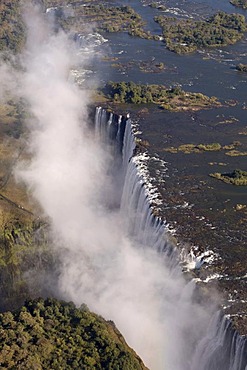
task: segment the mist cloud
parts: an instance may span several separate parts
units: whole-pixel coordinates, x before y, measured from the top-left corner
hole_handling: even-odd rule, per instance
[[[72,300],[78,305],[85,303],[93,310],[108,319],[114,320],[128,342],[152,369],[184,370],[189,369],[189,354],[208,314],[203,308],[192,302],[193,283],[186,284],[180,274],[172,276],[163,258],[154,250],[135,244],[123,230],[123,222],[119,211],[106,209],[103,199],[106,193],[110,199],[114,189],[112,179],[107,171],[110,157],[88,128],[88,106],[90,99],[87,92],[73,84],[69,78],[70,70],[78,61],[78,54],[75,46],[63,32],[55,32],[52,26],[37,8],[30,7],[25,17],[28,28],[27,46],[22,58],[24,72],[21,78],[21,93],[28,102],[32,116],[28,123],[30,132],[28,143],[28,150],[32,159],[27,163],[20,163],[16,172],[18,178],[25,182],[32,195],[39,203],[43,211],[43,215],[50,220],[56,250],[60,257],[60,270],[58,282],[54,283],[58,290],[54,294],[68,300]]]

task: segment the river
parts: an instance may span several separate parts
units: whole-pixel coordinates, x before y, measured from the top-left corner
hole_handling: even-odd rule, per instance
[[[162,199],[162,205],[156,210],[170,226],[171,234],[176,237],[176,242],[181,251],[191,249],[197,254],[210,253],[212,258],[198,270],[192,272],[201,285],[212,285],[222,292],[226,315],[230,315],[241,333],[247,334],[247,291],[246,287],[247,241],[247,196],[246,187],[229,185],[209,177],[210,172],[231,173],[236,167],[246,171],[246,155],[238,156],[229,156],[226,149],[215,152],[185,153],[180,151],[176,154],[166,151],[170,147],[177,147],[184,144],[208,144],[217,142],[223,147],[238,141],[237,149],[243,153],[247,151],[247,129],[246,114],[247,100],[246,96],[247,74],[239,72],[235,68],[238,63],[247,64],[247,42],[246,33],[242,40],[233,45],[219,48],[202,49],[189,55],[179,55],[167,50],[163,42],[132,37],[125,33],[102,33],[96,44],[101,46],[96,48],[94,60],[89,62],[87,74],[83,71],[83,81],[86,76],[89,84],[102,86],[108,81],[130,81],[147,84],[161,84],[168,86],[180,85],[183,90],[191,92],[200,92],[209,96],[216,96],[222,104],[221,108],[206,110],[176,113],[158,110],[150,106],[122,106],[114,107],[117,111],[130,114],[139,138],[148,144],[146,165],[149,171],[150,180],[157,188]],[[238,13],[246,16],[247,11],[235,7],[228,2],[207,0],[203,1],[159,1],[159,5],[166,5],[166,11],[148,7],[149,1],[105,1],[104,4],[118,6],[129,5],[147,22],[145,28],[153,34],[161,35],[161,30],[153,18],[157,15],[175,16],[184,19],[205,19],[220,10],[229,13]],[[164,68],[158,69],[154,66],[163,62]]]
[[[167,50],[162,42],[131,37],[125,33],[105,33],[104,38],[108,41],[101,45],[101,52],[95,60],[93,71],[96,78],[102,85],[108,81],[133,81],[137,83],[160,83],[166,86],[180,85],[185,91],[204,93],[209,96],[215,96],[224,104],[221,108],[192,112],[174,113],[155,110],[151,107],[138,106],[131,109],[131,113],[140,133],[138,136],[149,143],[148,153],[150,157],[147,162],[153,184],[158,187],[163,199],[163,206],[159,211],[171,226],[171,230],[176,230],[175,235],[181,248],[192,246],[197,254],[210,250],[215,255],[212,263],[204,265],[200,272],[195,271],[195,277],[203,284],[210,284],[217,287],[223,293],[227,315],[231,315],[239,329],[244,335],[247,331],[246,309],[247,295],[246,283],[247,243],[247,217],[246,213],[247,197],[246,187],[238,187],[218,181],[208,176],[212,172],[232,172],[236,167],[246,171],[246,156],[228,156],[225,151],[186,154],[182,152],[175,154],[165,151],[168,147],[191,143],[194,144],[219,142],[222,146],[229,145],[235,141],[240,142],[239,151],[247,152],[247,119],[246,109],[247,75],[236,70],[235,66],[240,63],[247,64],[247,41],[246,36],[236,44],[220,48],[203,49],[191,54],[181,56]],[[168,7],[165,12],[148,7],[146,2],[134,1],[114,2],[114,5],[130,5],[147,21],[146,28],[156,34],[160,34],[159,26],[153,21],[153,16],[162,14],[184,18],[204,19],[220,10],[230,13],[234,12],[246,15],[246,11],[235,7],[225,1],[206,1],[158,2]],[[154,65],[162,62],[166,68],[156,71]],[[144,71],[139,65],[145,66]]]

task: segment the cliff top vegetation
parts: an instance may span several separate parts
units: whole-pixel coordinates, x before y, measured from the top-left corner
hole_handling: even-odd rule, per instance
[[[115,326],[113,322],[107,321],[101,317],[89,311],[85,305],[80,308],[76,308],[74,304],[62,302],[55,299],[48,299],[44,300],[40,298],[35,300],[26,301],[23,307],[14,313],[8,312],[0,314],[0,331],[1,335],[0,352],[0,363],[1,369],[28,368],[37,370],[48,369],[82,369],[143,370],[147,369],[136,354],[126,343],[123,337]]]

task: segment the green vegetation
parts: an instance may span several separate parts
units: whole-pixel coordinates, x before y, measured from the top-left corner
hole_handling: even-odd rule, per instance
[[[130,35],[146,39],[152,39],[159,40],[159,36],[152,34],[144,29],[145,23],[139,14],[130,6],[110,6],[106,4],[100,4],[96,1],[91,1],[87,0],[82,4],[75,1],[73,2],[69,2],[71,6],[70,8],[72,11],[70,16],[64,16],[62,8],[60,6],[65,5],[69,1],[53,1],[45,0],[45,7],[58,6],[58,10],[56,13],[56,19],[58,24],[66,31],[73,29],[73,31],[81,32],[88,31],[88,24],[92,25],[95,30],[99,32],[126,32]]]
[[[235,6],[239,7],[243,9],[247,9],[247,0],[231,0],[230,3]]]
[[[221,145],[218,143],[213,143],[211,144],[198,144],[197,147],[199,150],[208,151],[219,151],[221,149]]]
[[[142,61],[138,62],[133,60],[126,63],[116,62],[119,58],[116,58],[112,61],[115,62],[111,64],[111,67],[116,68],[120,71],[124,72],[131,69],[135,67],[138,68],[141,72],[146,73],[159,73],[163,71],[166,67],[164,63],[163,62],[153,61],[154,60],[148,61]],[[107,59],[106,58],[102,59],[107,61]]]
[[[162,11],[163,9],[163,11],[167,9],[165,5],[161,4],[158,2],[153,2],[148,5],[149,7],[157,9]]]
[[[210,98],[200,93],[189,93],[184,91],[179,87],[167,88],[163,85],[159,85],[151,84],[153,85],[136,84],[133,82],[108,82],[102,91],[106,97],[112,100],[116,103],[139,104],[157,104],[160,108],[172,111],[189,110],[196,110],[218,106],[221,105],[214,96]]]
[[[14,202],[10,201],[12,206],[9,210],[4,202],[8,203],[8,198],[4,198],[0,193],[1,209],[0,242],[0,296],[1,294],[0,310],[13,309],[21,305],[29,295],[29,286],[27,283],[26,273],[30,274],[35,271],[35,277],[43,273],[48,273],[55,269],[53,251],[47,236],[48,232],[46,223],[37,220],[35,221],[33,216],[23,209],[18,207]],[[34,283],[32,287],[32,296],[34,297],[40,294],[41,287],[38,283]],[[8,209],[9,214],[5,214]]]
[[[52,249],[47,239],[47,225],[41,219],[37,219],[34,213],[34,206],[38,212],[38,208],[35,204],[30,204],[25,186],[16,183],[13,174],[17,160],[27,159],[27,154],[24,150],[24,140],[19,138],[24,134],[22,123],[27,113],[27,107],[23,100],[14,100],[8,99],[4,104],[0,104],[0,294],[1,298],[0,305],[0,310],[11,309],[22,304],[29,294],[29,289],[25,275],[33,270],[38,271],[52,270]],[[33,290],[34,297],[39,291]]]
[[[246,25],[244,16],[237,14],[227,14],[223,12],[219,12],[205,21],[182,20],[180,19],[162,16],[155,17],[155,21],[162,27],[164,41],[169,50],[179,53],[186,53],[194,51],[198,48],[212,46],[218,46],[232,44],[241,39],[246,29]],[[100,32],[128,32],[129,35],[147,39],[160,40],[160,35],[152,35],[149,30],[144,29],[146,24],[138,13],[130,6],[110,6],[106,4],[100,4],[95,1],[86,0],[82,3],[74,1],[70,2],[71,16],[65,15],[61,7],[69,3],[68,1],[56,0],[44,0],[45,7],[58,6],[58,10],[56,13],[57,23],[65,30],[72,30],[82,32],[88,29],[88,24],[94,25],[94,29]],[[160,10],[166,10],[165,6],[153,1],[149,6]]]
[[[235,150],[230,150],[230,151],[225,153],[226,155],[234,157],[239,156],[247,156],[247,152],[245,151],[241,152],[243,151]]]
[[[237,152],[235,148],[242,144],[238,141],[234,141],[232,144],[223,146],[219,143],[201,144],[183,144],[177,147],[169,147],[164,149],[164,151],[172,153],[175,153],[182,152],[186,154],[195,153],[200,153],[208,151],[212,151],[229,150]],[[224,154],[228,155],[229,151]]]
[[[86,21],[89,17],[91,22],[97,22],[97,26],[100,30],[108,32],[130,31],[134,28],[140,29],[143,25],[141,18],[131,7],[127,6],[111,7],[107,7],[104,5],[98,4],[100,5],[90,5],[82,8],[82,15],[78,9],[79,13],[77,13],[78,17],[81,14]]]
[[[243,15],[235,14],[228,14],[223,12],[219,12],[205,21],[182,20],[175,18],[160,16],[156,17],[155,20],[162,28],[164,40],[168,49],[180,54],[192,52],[199,48],[221,46],[235,43],[242,38],[246,28],[245,18]]]
[[[0,352],[0,365],[1,369],[34,369],[38,370],[47,369],[59,370],[76,369],[81,369],[138,370],[147,369],[133,350],[128,347],[123,337],[112,322],[107,322],[101,317],[89,311],[85,305],[77,309],[73,303],[69,303],[61,302],[55,299],[38,299],[25,302],[27,303],[18,311],[13,313],[7,312],[0,315],[0,331],[1,335]]]
[[[224,174],[218,173],[211,173],[210,176],[219,180],[223,181],[223,182],[239,186],[247,185],[247,171],[243,171],[239,169],[237,169],[232,172],[233,173],[222,173]]]
[[[22,48],[24,44],[25,40],[25,28],[21,17],[20,4],[20,0],[2,0],[0,6],[0,51],[5,51],[10,50],[15,53],[19,52]]]
[[[247,72],[247,64],[243,64],[241,63],[237,65],[236,68],[237,70],[243,72]]]
[[[183,144],[177,147],[178,148],[173,147],[165,148],[164,151],[172,153],[175,153],[182,152],[186,154],[195,153],[201,153],[205,151],[218,151],[222,148],[220,144],[218,143],[213,143],[209,144]]]
[[[145,31],[143,27],[145,24],[140,15],[133,10],[130,6],[109,6],[105,4],[94,4],[90,2],[89,4],[80,4],[76,3],[72,4],[73,15],[67,17],[63,17],[63,12],[57,12],[57,20],[61,27],[66,30],[72,29],[81,32],[88,29],[88,24],[95,24],[95,29],[99,32],[127,32],[131,35],[149,39],[153,38],[149,31]]]

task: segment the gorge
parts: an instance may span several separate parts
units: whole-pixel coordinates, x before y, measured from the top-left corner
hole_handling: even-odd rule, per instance
[[[21,298],[25,297],[23,281],[29,286],[29,295],[50,296],[72,302],[78,307],[85,303],[92,310],[107,320],[113,320],[129,344],[142,358],[146,366],[155,370],[246,370],[247,358],[247,346],[246,337],[239,334],[232,322],[233,315],[226,315],[224,300],[216,289],[197,284],[200,268],[207,259],[207,244],[203,254],[196,255],[189,247],[182,250],[174,237],[175,230],[167,215],[171,208],[166,203],[166,186],[161,194],[146,163],[149,155],[144,142],[138,135],[132,114],[113,113],[113,109],[99,107],[88,113],[93,100],[87,87],[93,84],[88,66],[98,53],[90,37],[85,46],[83,35],[72,37],[60,31],[36,8],[29,7],[26,11],[27,40],[26,47],[19,60],[21,67],[13,73],[12,65],[5,66],[3,75],[10,87],[14,76],[13,93],[25,100],[28,113],[25,117],[25,129],[18,144],[13,163],[4,178],[2,191],[14,172],[16,181],[25,186],[25,197],[8,205],[18,211],[13,230],[4,229],[5,236],[16,243],[15,253],[11,254],[7,243],[3,243],[5,255],[1,260],[1,274],[5,267],[4,263],[11,259],[10,278],[16,279]],[[36,250],[36,244],[22,239],[20,213],[26,213],[31,220],[38,225],[34,231],[34,239],[41,240],[43,231],[49,235],[40,249]],[[162,118],[162,124],[167,123],[167,117],[173,124],[178,116],[169,116],[167,111]],[[189,204],[173,202],[174,209],[187,209]],[[165,153],[162,163],[163,171],[167,170],[166,156],[173,154]],[[20,259],[23,263],[24,270],[16,268]],[[80,70],[80,84],[74,84]],[[31,196],[32,202],[26,202],[27,192]],[[196,116],[192,115],[188,118],[194,122]],[[238,276],[234,275],[234,283],[238,283]],[[145,113],[145,109],[138,112],[139,116]],[[193,265],[188,269],[184,269],[187,264]],[[239,315],[239,327],[243,318]],[[2,203],[9,199],[1,197]],[[84,77],[88,73],[89,77],[86,82]],[[36,258],[27,258],[33,253]],[[148,77],[153,81],[154,73]],[[168,131],[163,134],[169,139]]]

